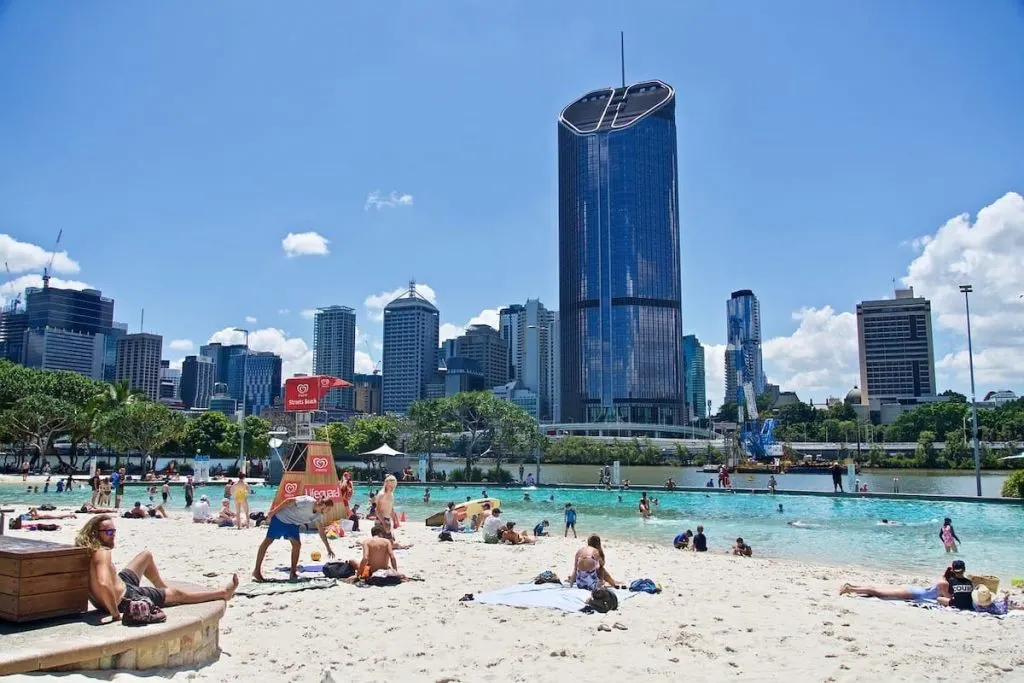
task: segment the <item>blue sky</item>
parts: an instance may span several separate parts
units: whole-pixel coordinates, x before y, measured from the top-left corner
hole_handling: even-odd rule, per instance
[[[473,319],[487,320],[499,306],[535,297],[557,308],[556,116],[576,96],[619,79],[618,30],[625,30],[627,80],[660,78],[677,88],[685,330],[709,345],[708,395],[721,397],[721,346],[725,336],[725,301],[733,289],[752,288],[761,299],[768,378],[818,401],[856,384],[856,343],[849,344],[855,302],[891,294],[893,277],[934,300],[939,387],[966,387],[958,280],[971,279],[976,287],[978,389],[1024,388],[1024,273],[1024,179],[1024,60],[1020,56],[1024,3],[1005,0],[977,3],[865,0],[858,2],[590,2],[585,13],[566,3],[399,2],[377,3],[222,1],[52,3],[6,0],[0,11],[0,250],[19,264],[4,294],[37,278],[45,254],[62,228],[60,279],[93,285],[116,299],[116,317],[137,329],[143,307],[146,329],[165,335],[165,356],[174,360],[233,325],[259,329],[253,344],[281,352],[292,371],[308,365],[312,322],[300,312],[330,303],[356,307],[362,335],[360,366],[379,356],[380,326],[372,305],[413,277],[430,287],[451,333]]]

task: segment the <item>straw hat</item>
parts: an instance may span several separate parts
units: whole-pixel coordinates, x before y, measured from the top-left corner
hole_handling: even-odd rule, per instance
[[[992,594],[988,587],[982,584],[975,587],[972,593],[972,600],[977,607],[986,608],[992,604],[993,600]]]

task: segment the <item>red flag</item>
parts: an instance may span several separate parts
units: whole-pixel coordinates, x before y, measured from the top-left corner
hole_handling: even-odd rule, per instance
[[[285,383],[285,411],[310,411],[318,409],[320,400],[330,389],[339,388],[350,388],[352,384],[342,379],[325,375],[306,376],[288,378]]]

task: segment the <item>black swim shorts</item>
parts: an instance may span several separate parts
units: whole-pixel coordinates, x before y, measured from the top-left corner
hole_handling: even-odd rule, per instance
[[[140,586],[140,578],[131,570],[125,569],[120,571],[118,575],[125,585],[125,593],[121,601],[118,606],[119,611],[123,614],[127,611],[130,602],[145,597],[152,601],[156,607],[164,607],[166,602],[166,590],[150,586]]]

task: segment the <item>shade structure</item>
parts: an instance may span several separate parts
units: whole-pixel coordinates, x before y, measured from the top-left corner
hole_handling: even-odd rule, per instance
[[[385,443],[377,448],[360,454],[359,455],[380,458],[407,455],[404,453],[396,450]]]

